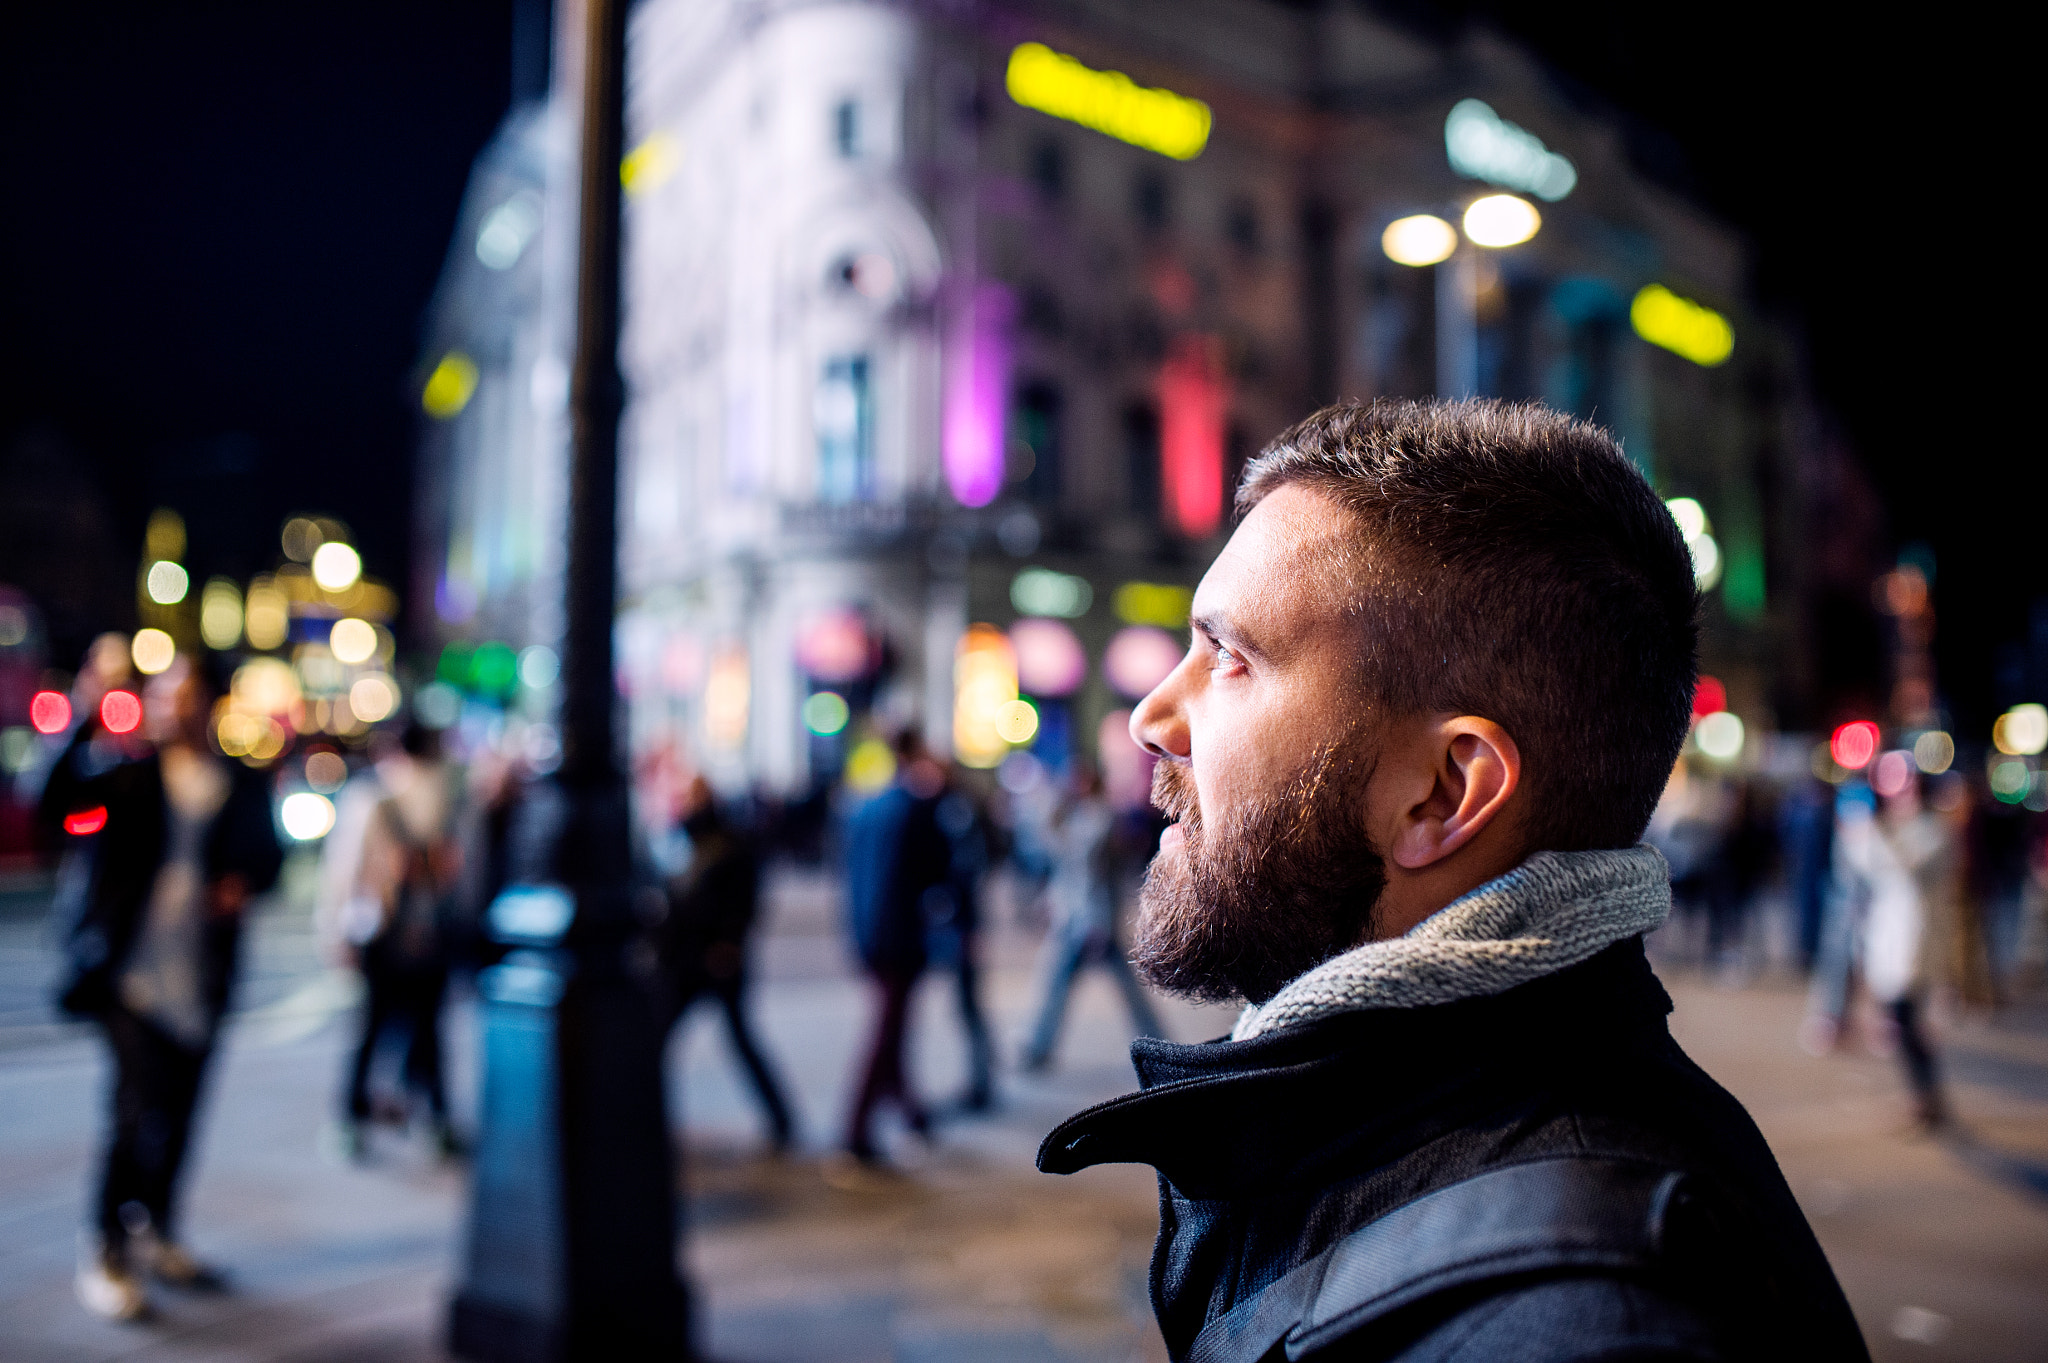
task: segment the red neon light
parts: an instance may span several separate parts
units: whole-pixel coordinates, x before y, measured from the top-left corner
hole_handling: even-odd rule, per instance
[[[37,731],[46,735],[59,733],[71,723],[72,708],[68,698],[59,692],[46,690],[35,694],[30,701],[29,713],[32,725]]]
[[[1726,688],[1720,680],[1710,675],[1703,675],[1698,678],[1693,705],[1693,715],[1695,719],[1727,709]]]
[[[1831,755],[1840,766],[1852,770],[1858,770],[1868,765],[1876,755],[1880,740],[1880,730],[1875,723],[1867,720],[1845,723],[1836,729],[1830,741]]]
[[[139,699],[134,693],[122,690],[115,690],[107,693],[100,705],[100,718],[102,723],[111,733],[124,734],[131,732],[139,726],[142,716],[142,707]]]
[[[108,812],[106,806],[98,806],[90,809],[73,812],[65,817],[63,825],[67,834],[82,836],[97,833],[106,826]]]
[[[1158,376],[1162,505],[1171,526],[1189,537],[1205,537],[1218,529],[1223,509],[1223,447],[1229,395],[1221,358],[1219,337],[1188,334],[1177,339]]]

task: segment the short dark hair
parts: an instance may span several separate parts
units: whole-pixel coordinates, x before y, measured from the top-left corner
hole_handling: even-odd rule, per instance
[[[1688,731],[1697,672],[1697,590],[1687,547],[1666,507],[1607,431],[1538,405],[1484,400],[1422,402],[1382,400],[1326,407],[1282,434],[1247,466],[1235,503],[1241,516],[1278,487],[1293,484],[1321,492],[1352,513],[1360,532],[1351,612],[1375,622],[1361,644],[1361,682],[1369,699],[1398,715],[1448,710],[1488,717],[1506,729],[1524,755],[1524,833],[1529,850],[1628,847],[1640,839]]]

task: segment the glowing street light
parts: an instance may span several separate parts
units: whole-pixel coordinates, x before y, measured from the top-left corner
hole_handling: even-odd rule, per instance
[[[1503,248],[1531,240],[1541,226],[1541,217],[1533,205],[1517,196],[1506,193],[1481,197],[1469,206],[1463,218],[1464,235],[1477,245],[1490,248]]]
[[[1432,214],[1417,214],[1395,220],[1385,228],[1381,240],[1383,251],[1390,260],[1410,267],[1423,267],[1437,264],[1449,258],[1457,247],[1457,233],[1450,223]]]
[[[316,583],[325,591],[336,592],[345,590],[357,581],[361,573],[361,560],[357,552],[347,544],[337,541],[330,541],[320,545],[312,556],[311,571]]]

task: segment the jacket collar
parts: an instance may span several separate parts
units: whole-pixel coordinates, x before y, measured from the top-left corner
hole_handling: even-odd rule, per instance
[[[1631,937],[1574,966],[1500,993],[1435,1005],[1336,1012],[1245,1041],[1220,1040],[1188,1046],[1141,1038],[1131,1052],[1142,1089],[1079,1113],[1046,1136],[1037,1163],[1044,1172],[1069,1173],[1100,1163],[1149,1163],[1188,1197],[1227,1197],[1318,1179],[1324,1171],[1395,1156],[1561,1074],[1639,1053],[1665,1040],[1671,1001],[1651,971],[1639,937]]]

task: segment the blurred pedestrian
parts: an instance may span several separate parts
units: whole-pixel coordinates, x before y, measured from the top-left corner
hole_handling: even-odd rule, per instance
[[[1796,782],[1779,806],[1779,837],[1786,857],[1786,872],[1794,907],[1796,950],[1801,971],[1812,972],[1819,958],[1831,872],[1834,792],[1824,781],[1809,775]]]
[[[120,678],[103,651],[82,670],[72,699],[77,725],[42,791],[41,817],[67,844],[59,882],[58,921],[67,924],[68,972],[59,1003],[67,1012],[96,1019],[106,1036],[112,1063],[111,1124],[95,1202],[95,1219],[78,1267],[76,1294],[89,1311],[114,1319],[136,1319],[148,1310],[145,1277],[188,1289],[219,1288],[222,1276],[190,1254],[179,1237],[177,1191],[204,1076],[233,987],[244,911],[277,877],[282,863],[266,774],[227,760],[210,744],[211,715],[224,686],[207,664],[181,656],[144,689],[142,737],[110,733],[100,703]]]
[[[910,1085],[903,1056],[912,991],[928,962],[926,934],[930,901],[947,899],[953,852],[936,814],[946,783],[945,772],[915,732],[905,732],[894,743],[898,765],[895,781],[857,809],[847,827],[845,853],[850,928],[857,954],[871,982],[875,1010],[873,1027],[845,1137],[845,1152],[863,1165],[877,1160],[872,1119],[883,1100],[896,1104],[912,1132],[928,1134],[929,1116]]]
[[[994,1106],[994,1045],[981,996],[979,941],[981,886],[990,862],[988,823],[977,803],[951,778],[933,813],[949,845],[949,873],[943,894],[927,900],[928,953],[932,962],[953,974],[957,1009],[968,1046],[968,1085],[958,1104],[960,1110],[972,1113],[986,1112]]]
[[[396,741],[383,734],[372,769],[357,776],[343,791],[335,828],[324,850],[322,926],[360,973],[365,988],[358,1041],[347,1070],[336,1137],[341,1153],[354,1160],[367,1154],[369,1124],[381,1120],[404,1126],[413,1114],[407,1101],[377,1103],[371,1083],[380,1049],[394,1037],[401,1051],[400,1088],[424,1107],[433,1138],[444,1155],[457,1155],[462,1147],[450,1121],[443,1073],[440,1018],[448,983],[454,902],[462,865],[457,826],[460,804],[457,778],[441,757],[439,733],[414,720]]]
[[[1929,1130],[1946,1122],[1947,1109],[1926,1014],[1932,975],[1930,964],[1943,947],[1939,926],[1960,868],[1957,843],[1941,815],[1924,805],[1918,775],[1909,775],[1897,792],[1888,797],[1863,849],[1863,869],[1873,880],[1864,932],[1863,968],[1866,986],[1889,1017],[1913,1095],[1916,1122]]]
[[[662,870],[666,912],[656,937],[669,997],[666,1023],[671,1029],[697,1000],[709,997],[720,1005],[732,1046],[748,1075],[767,1120],[771,1147],[778,1153],[787,1149],[793,1137],[793,1118],[780,1083],[754,1035],[748,1012],[748,949],[759,906],[760,856],[748,831],[722,811],[707,780],[699,774],[686,781],[676,797],[675,828],[682,836]]]
[[[1081,969],[1093,963],[1109,974],[1122,993],[1138,1036],[1163,1037],[1156,1012],[1130,966],[1119,939],[1120,879],[1115,835],[1117,818],[1104,794],[1102,777],[1092,765],[1078,761],[1073,768],[1070,797],[1056,811],[1041,838],[1053,850],[1054,871],[1047,889],[1050,925],[1040,959],[1038,1003],[1033,1029],[1021,1061],[1027,1070],[1042,1071],[1049,1065],[1074,979]]]

